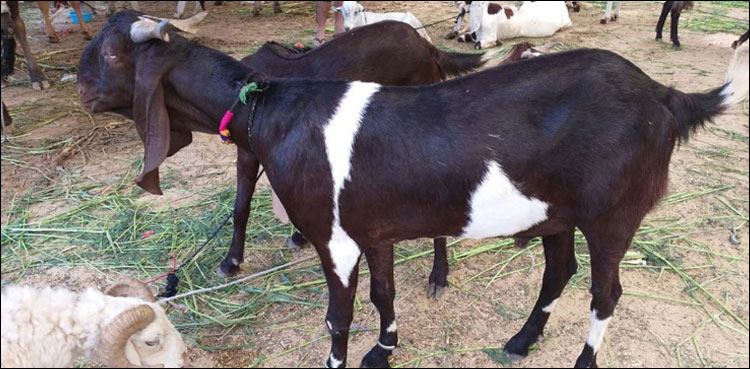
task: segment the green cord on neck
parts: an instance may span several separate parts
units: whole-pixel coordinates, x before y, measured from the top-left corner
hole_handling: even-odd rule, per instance
[[[242,88],[239,94],[239,98],[242,103],[245,104],[247,103],[247,93],[249,92],[251,93],[262,92],[263,90],[259,88],[255,82],[251,82]]]

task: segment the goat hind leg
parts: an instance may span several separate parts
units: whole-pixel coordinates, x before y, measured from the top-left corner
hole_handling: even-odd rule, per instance
[[[574,253],[574,229],[572,228],[564,232],[551,236],[542,237],[545,257],[545,268],[541,292],[529,318],[520,331],[510,339],[504,347],[503,356],[508,360],[517,360],[527,356],[529,347],[542,338],[544,328],[565,286],[569,280],[577,271],[577,265]]]
[[[625,252],[632,241],[632,234],[626,238],[619,238],[597,232],[593,235],[584,231],[588,242],[591,259],[591,287],[592,301],[590,307],[591,312],[590,327],[584,347],[576,362],[575,367],[597,367],[596,357],[612,315],[622,293],[622,289],[619,279],[619,264],[623,259]]]
[[[393,244],[369,248],[365,253],[371,274],[370,296],[380,315],[380,332],[377,344],[365,356],[362,361],[360,367],[364,368],[389,367],[388,357],[394,353],[398,345],[397,327],[393,303],[395,295],[395,290],[393,270]]]
[[[80,9],[80,5],[81,1],[71,1],[70,3],[74,10],[79,20],[79,23],[84,40],[92,40],[92,35],[90,30],[83,19],[82,14]]]
[[[673,9],[671,13],[671,18],[670,39],[672,42],[674,48],[680,48],[681,46],[678,37],[678,29],[679,19],[681,14],[681,10],[677,9]]]

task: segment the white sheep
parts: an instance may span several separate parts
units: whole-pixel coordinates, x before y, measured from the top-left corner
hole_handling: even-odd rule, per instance
[[[157,303],[148,287],[134,280],[125,279],[104,292],[91,288],[78,292],[62,289],[10,286],[2,290],[1,313],[1,350],[0,359],[2,367],[72,367],[80,356],[89,358],[96,354],[104,365],[112,367],[182,367],[186,349],[179,333],[168,320],[162,307]]]
[[[344,1],[341,7],[333,7],[333,10],[342,13],[344,20],[344,28],[348,30],[365,25],[387,20],[394,20],[403,22],[409,24],[416,29],[420,36],[432,43],[431,39],[425,30],[422,24],[412,13],[406,12],[375,13],[368,11],[358,1]]]

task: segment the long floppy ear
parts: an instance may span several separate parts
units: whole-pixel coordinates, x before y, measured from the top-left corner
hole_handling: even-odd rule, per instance
[[[163,162],[170,152],[171,139],[169,118],[165,103],[163,84],[162,80],[166,72],[166,68],[155,65],[155,63],[141,62],[136,65],[136,75],[133,105],[133,116],[137,130],[144,144],[145,149],[143,170],[135,182],[145,190],[153,194],[162,194],[159,184],[159,166]]]

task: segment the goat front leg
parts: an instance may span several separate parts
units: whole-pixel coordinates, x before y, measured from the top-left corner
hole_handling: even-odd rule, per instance
[[[218,274],[225,277],[230,277],[236,275],[240,270],[240,265],[244,259],[244,249],[246,237],[246,229],[250,212],[250,208],[252,197],[256,183],[256,178],[259,167],[259,161],[255,156],[247,151],[238,148],[237,173],[237,192],[234,211],[234,229],[232,241],[227,255],[221,263],[217,271]]]
[[[449,268],[447,260],[447,249],[446,238],[442,237],[433,240],[434,248],[434,259],[432,271],[429,277],[428,298],[438,299],[441,297],[448,285],[447,278]]]
[[[667,16],[673,5],[673,1],[666,1],[664,4],[656,26],[656,40],[662,40],[662,32]]]
[[[333,260],[328,251],[340,249],[336,244],[321,248],[316,244],[316,249],[321,259],[329,291],[329,304],[326,316],[326,326],[331,336],[331,349],[325,364],[326,368],[341,368],[346,366],[348,347],[348,342],[350,327],[353,316],[353,305],[358,279],[358,273],[359,255],[357,255],[353,265],[349,270],[342,270],[343,266],[334,266]]]
[[[609,19],[610,19],[612,10],[612,1],[607,1],[605,11],[600,21],[601,24],[606,24]]]
[[[376,245],[366,250],[365,254],[371,274],[370,296],[380,315],[380,334],[376,345],[366,354],[361,363],[360,368],[389,368],[388,357],[395,353],[398,343],[397,326],[393,304],[395,293],[394,277],[393,273],[394,253],[392,244]]]
[[[46,89],[51,86],[36,62],[27,40],[25,25],[19,14],[18,2],[7,2],[11,15],[13,31],[17,41],[20,43],[25,55],[27,61],[32,88],[35,90]],[[39,3],[40,10],[43,6],[42,5],[43,2],[48,7],[47,2],[41,1]]]
[[[671,12],[671,19],[670,38],[673,44],[673,48],[679,48],[681,47],[678,36],[678,28],[679,20],[681,13],[681,9],[673,9]]]

